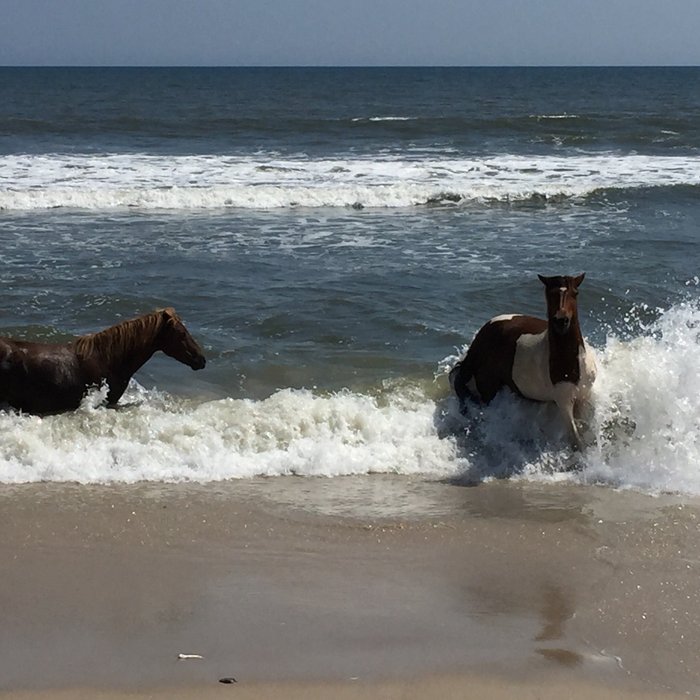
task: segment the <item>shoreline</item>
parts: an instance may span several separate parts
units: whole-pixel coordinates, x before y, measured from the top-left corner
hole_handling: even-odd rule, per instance
[[[593,487],[491,483],[472,488],[386,477],[303,479],[290,477],[235,483],[80,487],[53,483],[0,488],[0,555],[6,564],[0,591],[4,619],[0,631],[0,696],[14,700],[49,697],[216,697],[234,688],[238,697],[323,697],[330,686],[334,697],[463,697],[477,687],[489,687],[496,697],[559,697],[563,683],[578,698],[618,697],[647,692],[655,697],[699,691],[700,669],[692,653],[699,636],[695,622],[700,606],[687,592],[694,589],[694,573],[684,567],[700,555],[695,539],[700,505],[683,505],[674,497],[654,498]],[[236,686],[219,686],[219,678],[236,677]],[[204,659],[178,660],[179,653],[201,654]],[[650,532],[658,541],[649,547]]]

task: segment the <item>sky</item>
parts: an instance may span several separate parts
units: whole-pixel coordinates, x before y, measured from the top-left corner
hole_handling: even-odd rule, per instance
[[[342,66],[391,65],[431,66],[514,65],[700,65],[700,0],[0,0],[0,65],[104,65],[275,66],[298,65]]]

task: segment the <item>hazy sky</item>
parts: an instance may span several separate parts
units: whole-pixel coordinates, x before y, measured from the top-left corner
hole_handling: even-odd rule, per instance
[[[700,0],[0,0],[0,65],[588,65],[700,65]]]

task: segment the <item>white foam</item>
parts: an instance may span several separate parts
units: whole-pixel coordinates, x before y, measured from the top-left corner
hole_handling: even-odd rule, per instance
[[[262,401],[228,399],[198,404],[187,404],[132,386],[126,400],[141,403],[121,410],[98,409],[89,400],[76,413],[40,418],[0,412],[0,482],[73,481],[84,483],[191,480],[201,482],[266,475],[330,476],[379,472],[444,475],[453,472],[460,462],[453,440],[439,440],[433,424],[434,404],[424,398],[395,394],[382,403],[368,396],[346,393],[320,397],[308,391],[283,390]]]
[[[339,159],[281,158],[268,154],[249,156],[188,155],[168,157],[144,154],[57,154],[0,156],[0,210],[31,210],[64,207],[92,210],[128,208],[205,210],[230,207],[256,209],[300,207],[406,207],[441,201],[514,201],[540,197],[582,197],[603,188],[622,188],[700,185],[700,157],[596,154],[569,156],[497,156],[482,159],[450,158],[428,152],[400,158],[382,156]]]
[[[626,343],[610,337],[602,357],[601,374],[595,386],[597,447],[588,454],[586,476],[590,479],[651,491],[675,491],[700,494],[700,306],[696,303],[683,303],[669,310],[649,330],[649,334]]]
[[[474,480],[507,475],[528,479],[600,483],[652,493],[669,492],[700,494],[700,303],[688,302],[673,307],[665,312],[638,337],[630,341],[610,336],[603,347],[597,349],[598,373],[593,392],[593,415],[587,418],[588,447],[583,455],[575,455],[567,445],[564,426],[553,404],[537,404],[522,401],[505,392],[483,410],[468,407],[472,420],[467,420],[463,446],[471,454],[467,474]],[[452,355],[444,361],[441,370],[446,371],[459,355]],[[580,469],[574,472],[563,471],[574,465]]]
[[[41,418],[0,411],[0,482],[73,481],[83,483],[132,482],[142,480],[173,482],[188,480],[200,482],[268,475],[330,476],[385,473],[479,480],[500,476],[533,480],[597,483],[646,491],[700,494],[700,303],[684,303],[667,310],[643,335],[627,342],[612,336],[597,351],[600,371],[594,388],[595,414],[588,420],[590,447],[578,457],[571,451],[567,430],[555,405],[522,401],[505,391],[485,408],[470,406],[466,417],[461,414],[443,376],[444,398],[436,400],[416,388],[395,389],[379,398],[349,391],[323,396],[309,391],[282,390],[261,401],[225,399],[197,404],[131,385],[119,411],[99,406],[104,391],[89,396],[77,412]],[[457,356],[450,357],[439,368],[444,373]],[[562,471],[574,463],[581,469],[575,472]]]
[[[411,121],[416,119],[415,117],[399,116],[372,116],[374,117],[362,118],[354,118],[350,121],[355,122],[382,122],[405,121]]]
[[[535,118],[539,121],[540,120],[557,120],[572,119],[576,119],[580,118],[579,115],[573,114],[563,113],[561,114],[549,114],[535,115],[531,115],[530,114],[531,118]]]

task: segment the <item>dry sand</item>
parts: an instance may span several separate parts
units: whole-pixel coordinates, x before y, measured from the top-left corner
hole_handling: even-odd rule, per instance
[[[694,569],[700,559],[699,505],[596,488],[498,483],[471,488],[380,477],[325,480],[285,478],[204,486],[94,486],[28,485],[0,490],[0,555],[4,564],[0,585],[0,698],[219,698],[367,698],[591,698],[662,697],[700,693],[700,604]],[[202,659],[178,659],[179,653],[200,654]],[[238,683],[223,686],[218,679],[231,676]]]

